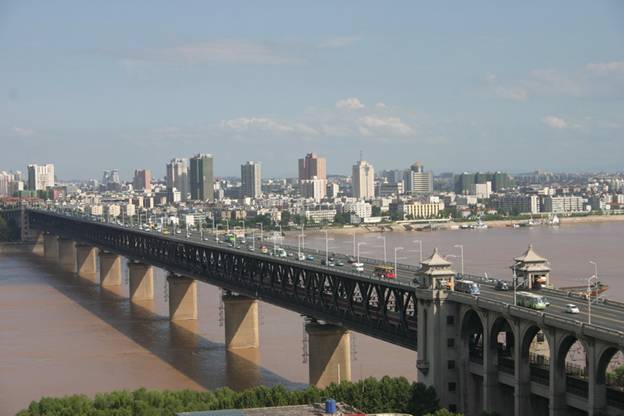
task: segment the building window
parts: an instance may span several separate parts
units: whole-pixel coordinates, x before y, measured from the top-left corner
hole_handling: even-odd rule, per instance
[[[455,339],[453,338],[448,338],[447,341],[447,347],[452,348],[455,346]]]
[[[456,390],[456,383],[454,382],[449,382],[448,385],[448,391],[451,392],[455,392]]]
[[[449,370],[455,368],[455,360],[450,360],[447,362],[447,366]]]
[[[446,319],[447,324],[450,325],[454,325],[454,316],[450,315],[448,315]]]

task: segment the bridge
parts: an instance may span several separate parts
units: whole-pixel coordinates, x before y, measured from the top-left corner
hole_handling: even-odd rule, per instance
[[[435,387],[443,407],[475,416],[485,409],[504,415],[624,415],[624,392],[607,382],[607,368],[613,356],[624,348],[624,304],[606,300],[591,306],[591,325],[586,302],[564,291],[543,288],[540,293],[548,297],[550,305],[544,312],[515,305],[513,291],[496,291],[492,281],[478,277],[481,291],[476,296],[439,283],[457,278],[436,252],[419,267],[398,264],[396,279],[378,278],[374,274],[375,259],[363,259],[364,272],[356,272],[349,267],[321,264],[326,253],[305,249],[306,258],[271,256],[244,246],[228,245],[197,233],[186,235],[168,235],[115,224],[98,222],[88,218],[43,210],[22,208],[2,211],[1,215],[21,223],[23,239],[33,239],[43,246],[43,255],[69,272],[106,287],[123,284],[121,261],[127,258],[131,302],[153,298],[153,266],[168,270],[170,320],[197,319],[197,283],[205,282],[224,289],[226,348],[230,350],[259,347],[258,300],[274,304],[305,316],[308,341],[310,383],[322,387],[339,380],[351,379],[349,330],[362,333],[415,351],[419,381]],[[581,343],[586,355],[585,366],[573,366],[566,359],[571,348]],[[571,315],[565,312],[566,303],[579,304],[580,314]],[[298,247],[282,246],[289,253],[297,253]],[[346,256],[336,255],[337,260],[346,260]]]

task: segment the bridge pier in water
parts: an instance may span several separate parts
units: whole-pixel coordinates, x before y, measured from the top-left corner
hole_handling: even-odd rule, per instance
[[[332,383],[338,383],[344,380],[351,381],[351,355],[350,334],[348,330],[340,326],[315,322],[306,323],[305,329],[308,335],[309,369],[309,384],[313,385],[320,388],[324,388]]]
[[[63,270],[72,273],[76,273],[76,249],[74,240],[63,238],[58,238],[58,257],[59,263]]]
[[[98,249],[92,246],[81,244],[76,244],[76,257],[79,276],[94,283],[97,283],[97,255]]]
[[[44,257],[49,260],[57,260],[59,251],[58,241],[58,237],[54,234],[46,233],[44,236]]]
[[[153,270],[153,266],[144,263],[132,261],[128,263],[129,283],[129,292],[131,301],[135,301],[154,300],[154,295]]]
[[[167,278],[169,293],[169,315],[171,321],[182,320],[190,320],[197,319],[198,315],[197,300],[197,282],[193,279],[188,277],[180,276],[174,274],[170,274]]]
[[[252,298],[229,293],[223,296],[225,328],[225,342],[227,350],[233,350],[259,347],[258,308],[258,301]]]
[[[122,280],[121,269],[121,256],[113,253],[101,251],[100,254],[100,285],[103,287],[117,286],[121,285]]]

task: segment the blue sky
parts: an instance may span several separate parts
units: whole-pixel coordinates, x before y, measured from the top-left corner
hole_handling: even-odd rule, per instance
[[[495,169],[516,172],[541,168],[556,171],[622,170],[624,150],[624,2],[551,1],[497,2],[345,1],[341,2],[249,1],[121,1],[99,2],[71,1],[2,1],[0,7],[0,169],[22,169],[29,163],[53,162],[60,178],[99,178],[103,169],[118,168],[127,179],[135,168],[148,168],[161,177],[168,159],[212,152],[217,176],[237,175],[244,160],[261,160],[264,176],[296,176],[296,159],[311,150],[327,157],[329,173],[348,173],[360,150],[377,169],[404,168],[419,159],[434,172]]]

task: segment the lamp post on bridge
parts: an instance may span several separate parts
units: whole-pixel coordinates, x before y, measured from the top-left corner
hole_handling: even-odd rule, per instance
[[[397,257],[398,250],[399,251],[400,251],[404,249],[404,247],[395,247],[394,250],[394,264],[395,278],[398,278]]]
[[[364,242],[358,242],[357,245],[357,263],[360,264],[360,247],[361,245],[365,245],[368,243]]]
[[[464,249],[463,245],[454,245],[455,248],[459,248],[460,249],[461,263],[461,274],[463,278],[464,272]]]
[[[588,286],[588,293],[587,291],[588,299],[588,324],[591,324],[591,293],[592,295],[591,286],[591,281],[594,280],[598,283],[598,266],[596,262],[594,261],[590,261],[588,262],[594,266],[594,275],[589,277],[587,280]]]
[[[261,223],[257,223],[255,224],[260,226],[260,240],[263,241],[263,224]]]
[[[384,264],[388,263],[387,262],[387,252],[386,247],[387,249],[386,241],[386,237],[385,235],[384,236],[380,236],[376,237],[379,239],[383,239],[383,243],[384,257]]]

